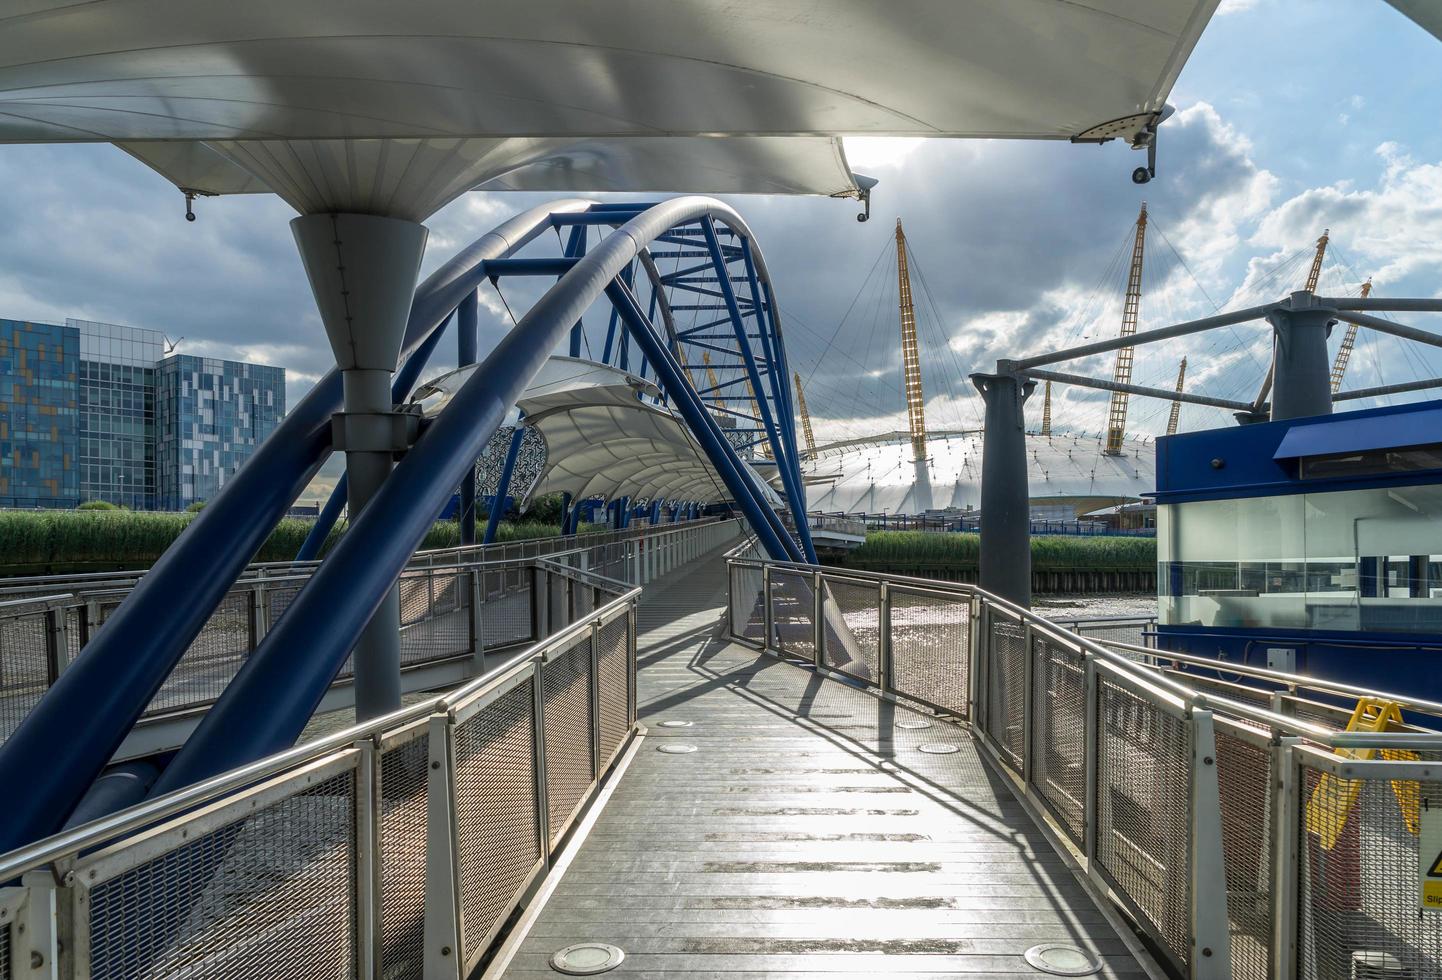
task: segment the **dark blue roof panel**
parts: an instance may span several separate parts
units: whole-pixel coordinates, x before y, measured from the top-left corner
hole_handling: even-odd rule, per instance
[[[1294,426],[1285,434],[1273,455],[1274,459],[1291,459],[1380,450],[1442,443],[1442,406],[1433,406],[1424,409],[1389,415],[1345,415]]]

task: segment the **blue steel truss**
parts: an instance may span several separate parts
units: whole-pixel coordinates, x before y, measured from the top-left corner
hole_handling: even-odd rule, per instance
[[[393,396],[407,399],[450,320],[458,319],[460,361],[474,360],[475,294],[486,280],[523,276],[558,277],[479,366],[421,437],[312,577],[149,792],[155,795],[292,745],[443,504],[474,470],[475,460],[553,350],[594,350],[586,317],[593,307],[603,310],[606,337],[596,337],[607,362],[658,382],[662,401],[681,416],[770,558],[815,562],[806,520],[785,349],[769,274],[748,228],[732,209],[711,199],[681,198],[656,204],[555,203],[515,217],[438,269],[416,291]],[[265,537],[330,453],[330,416],[341,409],[340,377],[335,371],[321,380],[143,579],[0,750],[0,782],[23,788],[0,826],[0,853],[53,832],[65,823]],[[765,444],[801,540],[793,539],[743,458]],[[564,244],[559,255],[530,254],[552,238]],[[708,352],[719,383],[710,385],[698,352]],[[696,514],[695,501],[667,501],[674,511]],[[616,502],[619,521],[644,502]],[[75,738],[76,719],[86,719],[86,738]],[[574,522],[583,502],[576,500],[566,520]],[[661,500],[643,504],[659,515]]]

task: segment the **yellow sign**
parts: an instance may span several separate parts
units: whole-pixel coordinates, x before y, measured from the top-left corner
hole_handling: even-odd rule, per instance
[[[1424,910],[1442,912],[1442,801],[1428,805],[1429,801],[1423,803],[1420,813],[1419,860],[1419,905]]]
[[[1305,807],[1306,829],[1317,835],[1323,848],[1329,852],[1336,847],[1360,794],[1363,784],[1361,780],[1353,780],[1322,774]],[[1400,708],[1396,703],[1363,697],[1357,704],[1346,728],[1350,732],[1386,732],[1394,725],[1401,727],[1404,723]],[[1413,781],[1392,780],[1391,786],[1407,827],[1413,834],[1418,832],[1419,804],[1419,785]],[[1370,760],[1380,755],[1377,749],[1344,749],[1336,749],[1336,755],[1359,760]],[[1416,761],[1420,757],[1414,752],[1403,750],[1381,750],[1380,757],[1388,761]]]

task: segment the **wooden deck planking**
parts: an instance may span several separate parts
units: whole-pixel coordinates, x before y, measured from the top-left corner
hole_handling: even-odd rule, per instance
[[[1045,941],[1080,945],[1102,957],[1104,977],[1146,975],[1000,777],[983,762],[966,731],[724,640],[725,568],[714,558],[686,569],[661,589],[649,589],[640,610],[638,696],[647,738],[503,973],[516,980],[556,977],[546,960],[563,945],[589,940],[614,943],[627,953],[615,977],[838,978],[888,976],[1043,977],[1021,959],[1025,948]],[[694,743],[695,753],[669,756],[656,750],[667,741]],[[931,756],[917,750],[928,741],[958,745],[957,753]],[[898,729],[900,720],[930,720],[928,730]],[[664,720],[691,720],[690,728],[657,727]]]

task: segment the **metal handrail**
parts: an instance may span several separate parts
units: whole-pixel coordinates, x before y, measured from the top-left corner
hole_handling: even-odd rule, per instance
[[[455,701],[504,683],[532,667],[535,661],[556,648],[568,645],[593,626],[603,626],[628,613],[642,590],[610,579],[604,580],[627,590],[596,610],[518,654],[511,664],[494,674],[474,679],[454,690],[307,743],[62,832],[0,856],[0,882],[12,880],[23,873],[97,846],[269,777],[280,774],[350,746],[355,742],[435,714],[444,714]],[[575,572],[559,565],[557,571]]]

